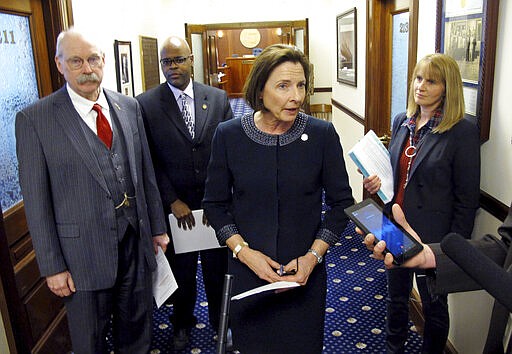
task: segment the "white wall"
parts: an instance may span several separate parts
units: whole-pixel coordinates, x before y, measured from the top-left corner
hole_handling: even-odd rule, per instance
[[[497,47],[496,52],[495,75],[491,121],[490,140],[482,146],[482,157],[483,165],[481,177],[481,185],[482,189],[509,206],[512,199],[512,189],[509,184],[512,179],[512,121],[510,113],[510,81],[512,77],[512,69],[508,62],[512,53],[512,42],[509,37],[512,32],[512,5],[510,1],[501,0],[499,10]]]
[[[329,46],[336,46],[328,37],[324,38],[325,33],[334,33],[335,20],[326,21],[326,14],[330,13],[331,0],[317,0],[314,7],[309,0],[259,0],[257,6],[251,6],[250,11],[238,0],[215,1],[211,0],[190,0],[185,2],[173,0],[147,0],[143,2],[132,0],[72,0],[75,27],[90,28],[93,36],[97,38],[106,54],[107,65],[105,69],[104,86],[116,90],[115,62],[113,47],[114,40],[131,41],[134,65],[135,94],[142,93],[139,39],[139,35],[157,38],[159,46],[168,35],[185,35],[184,24],[226,23],[243,22],[283,21],[309,19],[310,58],[315,67],[315,84],[319,87],[331,87],[331,56],[327,55]],[[102,9],[101,13],[96,9]]]
[[[330,35],[330,40],[332,44],[330,47],[330,56],[333,58],[331,64],[331,74],[332,98],[361,117],[365,116],[365,74],[364,76],[366,61],[366,1],[362,0],[349,0],[341,2],[336,2],[330,15],[330,19],[324,19],[325,22],[331,23],[330,31],[323,35]],[[357,55],[356,59],[357,77],[357,87],[347,85],[337,82],[337,66],[336,59],[337,55],[336,20],[336,16],[354,7],[357,7]],[[356,201],[360,201],[363,195],[362,180],[362,175],[357,172],[357,168],[353,161],[348,157],[347,152],[364,136],[364,126],[360,124],[349,116],[337,109],[333,107],[333,123],[339,133],[344,152],[344,156],[349,177],[350,184],[353,190],[353,195]]]

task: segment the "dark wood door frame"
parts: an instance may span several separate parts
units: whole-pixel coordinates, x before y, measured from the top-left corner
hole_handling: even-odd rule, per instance
[[[419,0],[396,1],[392,0],[367,0],[367,11],[366,76],[365,119],[365,133],[371,129],[375,131],[378,136],[389,134],[390,128],[391,92],[391,74],[392,54],[391,50],[392,38],[392,23],[389,19],[391,15],[409,8],[409,14],[408,79],[409,81],[416,62],[418,25],[418,14]]]
[[[212,67],[212,62],[211,54],[208,48],[209,33],[215,32],[219,30],[227,31],[234,29],[250,29],[254,28],[258,29],[267,28],[288,28],[290,31],[288,39],[290,43],[295,43],[296,38],[298,31],[303,30],[304,50],[304,54],[309,58],[309,37],[308,20],[307,18],[303,20],[286,21],[245,22],[225,23],[203,24],[193,24],[185,23],[185,28],[186,38],[189,44],[192,45],[192,34],[201,34],[203,43],[203,57],[205,81],[210,85],[210,74],[216,73],[217,69],[216,67]]]

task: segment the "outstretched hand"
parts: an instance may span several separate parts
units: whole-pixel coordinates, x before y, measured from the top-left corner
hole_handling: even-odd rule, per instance
[[[392,207],[393,218],[401,226],[411,235],[422,244],[423,250],[402,264],[402,267],[413,268],[435,268],[435,256],[433,253],[431,248],[426,244],[424,244],[419,236],[408,223],[401,208],[398,204],[394,204]],[[386,268],[392,268],[396,266],[393,263],[393,256],[390,252],[385,252],[386,245],[385,241],[379,241],[376,243],[375,235],[371,234],[363,235],[363,231],[356,227],[356,232],[364,236],[364,243],[369,250],[373,252],[373,257],[384,261]]]

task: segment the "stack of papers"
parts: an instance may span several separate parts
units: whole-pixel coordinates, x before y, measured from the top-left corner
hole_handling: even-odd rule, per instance
[[[158,308],[175,292],[178,286],[167,259],[161,247],[158,245],[158,252],[156,256],[157,265],[157,269],[152,273],[153,281],[153,294],[156,304]]]
[[[207,226],[202,223],[203,217],[203,210],[193,210],[192,213],[195,220],[195,225],[191,230],[179,228],[177,220],[172,213],[169,216],[169,220],[175,253],[177,254],[221,247],[218,242],[214,229],[210,226]]]
[[[390,160],[390,156],[388,151],[376,135],[372,129],[347,153],[351,158],[365,177],[376,175],[381,179],[382,185],[377,194],[385,204],[390,203],[394,195],[393,186],[393,173]]]

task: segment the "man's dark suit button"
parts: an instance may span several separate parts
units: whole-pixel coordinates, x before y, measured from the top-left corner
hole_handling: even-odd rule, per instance
[[[195,169],[195,173],[198,174],[201,172],[197,169]]]
[[[192,151],[195,152],[198,150],[196,148],[192,148]]]

